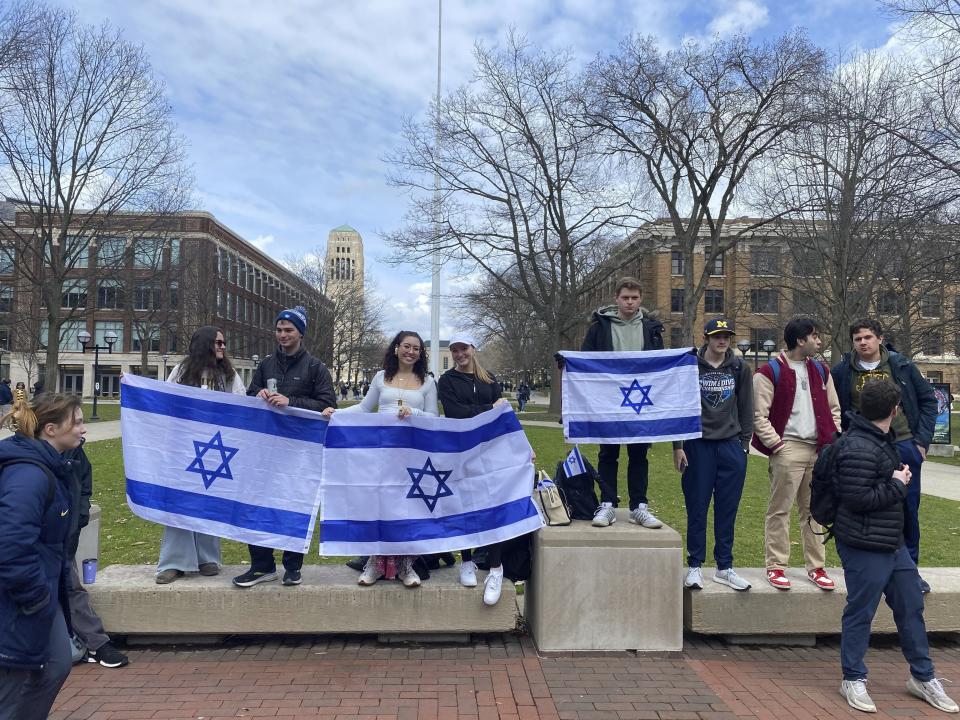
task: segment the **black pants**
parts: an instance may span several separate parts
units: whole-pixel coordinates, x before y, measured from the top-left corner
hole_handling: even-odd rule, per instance
[[[496,543],[482,548],[486,553],[489,565],[492,568],[502,565],[502,555],[503,543]],[[472,561],[472,550],[466,549],[461,551],[462,561]]]
[[[273,549],[252,545],[248,545],[251,561],[251,569],[256,572],[262,572],[267,573],[276,571],[276,566]],[[284,550],[282,554],[282,563],[285,570],[292,571],[290,570],[300,571],[302,567],[304,556],[303,554]]]
[[[72,666],[71,643],[62,611],[58,606],[52,619],[49,636],[49,659],[41,670],[31,670],[0,667],[0,720],[44,720],[48,715],[58,693],[67,678]]]
[[[636,509],[638,505],[647,503],[648,475],[649,471],[647,454],[650,444],[646,443],[626,444],[628,459],[628,470],[627,475],[628,483],[629,505],[630,510]],[[610,503],[617,507],[617,482],[620,448],[620,444],[601,444],[598,459],[599,484],[601,495],[600,501]]]

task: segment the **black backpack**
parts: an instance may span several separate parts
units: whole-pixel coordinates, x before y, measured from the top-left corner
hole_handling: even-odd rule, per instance
[[[810,510],[812,519],[818,523],[826,529],[824,542],[828,541],[832,534],[832,526],[836,519],[836,513],[839,502],[839,496],[836,486],[835,474],[838,456],[846,436],[840,433],[835,433],[831,443],[823,447],[815,462],[812,472]]]
[[[559,489],[566,502],[572,520],[592,520],[599,504],[594,488],[599,475],[586,458],[582,458],[586,472],[568,478],[565,474],[563,461],[558,462],[553,480]]]

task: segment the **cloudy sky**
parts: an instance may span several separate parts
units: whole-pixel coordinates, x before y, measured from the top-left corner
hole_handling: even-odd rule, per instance
[[[398,145],[401,118],[422,115],[436,90],[437,0],[281,0],[269,3],[253,0],[59,0],[92,24],[108,22],[122,29],[126,38],[145,47],[157,73],[165,82],[194,167],[198,208],[213,213],[220,221],[276,258],[324,247],[329,230],[347,222],[363,235],[368,267],[389,309],[386,329],[429,329],[429,271],[422,267],[390,267],[378,261],[389,253],[380,236],[401,225],[406,197],[386,184],[383,156]],[[512,25],[537,45],[571,48],[584,61],[612,49],[629,32],[658,35],[667,46],[688,38],[743,31],[759,38],[774,37],[799,25],[807,29],[813,41],[832,51],[885,46],[895,29],[873,0],[443,0],[443,88],[450,90],[470,79],[473,43],[498,44]],[[442,335],[446,336],[455,320],[444,316]]]

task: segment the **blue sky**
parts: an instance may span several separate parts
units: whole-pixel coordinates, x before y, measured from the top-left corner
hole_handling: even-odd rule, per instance
[[[329,230],[346,222],[363,234],[368,267],[388,307],[386,330],[429,329],[429,270],[422,267],[390,267],[377,261],[389,253],[379,235],[401,225],[406,197],[386,185],[383,156],[398,145],[401,118],[422,114],[436,89],[437,0],[281,0],[271,3],[248,0],[76,0],[62,1],[88,23],[108,22],[122,29],[127,40],[144,45],[158,74],[165,82],[194,167],[198,208],[214,213],[219,220],[276,258],[324,247]],[[658,35],[667,46],[683,39],[744,31],[758,38],[772,37],[798,26],[806,27],[813,41],[830,51],[880,47],[890,43],[895,28],[873,0],[443,0],[443,86],[449,90],[470,79],[473,42],[498,43],[512,24],[535,44],[570,48],[584,61],[613,48],[629,32]],[[442,335],[447,336],[455,321],[444,316]]]

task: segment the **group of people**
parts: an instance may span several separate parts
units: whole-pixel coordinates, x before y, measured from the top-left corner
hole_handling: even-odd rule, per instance
[[[823,342],[815,319],[798,315],[783,327],[784,350],[754,373],[732,347],[736,328],[728,318],[713,318],[704,323],[703,344],[697,351],[701,407],[702,438],[674,443],[674,463],[680,473],[687,518],[687,568],[683,586],[702,590],[708,508],[714,504],[714,581],[741,592],[752,586],[733,569],[734,531],[751,445],[769,460],[770,496],[765,518],[766,581],[779,591],[789,591],[790,513],[796,505],[807,579],[823,591],[833,591],[836,583],[826,572],[825,538],[834,536],[845,575],[847,599],[842,621],[841,660],[843,675],[841,693],[852,708],[875,713],[876,708],[866,691],[867,668],[864,663],[873,616],[883,595],[892,609],[903,651],[912,671],[906,689],[944,712],[959,711],[934,674],[923,618],[923,596],[931,587],[919,574],[921,471],[932,437],[938,408],[934,390],[913,362],[884,343],[882,324],[873,318],[856,319],[849,327],[850,349],[831,369],[816,358]],[[641,308],[642,288],[635,278],[623,278],[615,288],[614,304],[597,310],[581,347],[585,351],[639,351],[663,349],[662,323]],[[820,453],[839,436],[847,439],[837,446],[833,480],[836,490],[837,518],[829,533],[811,516],[811,488],[814,465]],[[662,527],[648,507],[648,443],[627,444],[629,520],[648,529]],[[592,525],[605,528],[616,521],[619,445],[600,445],[598,467],[601,498]]]

